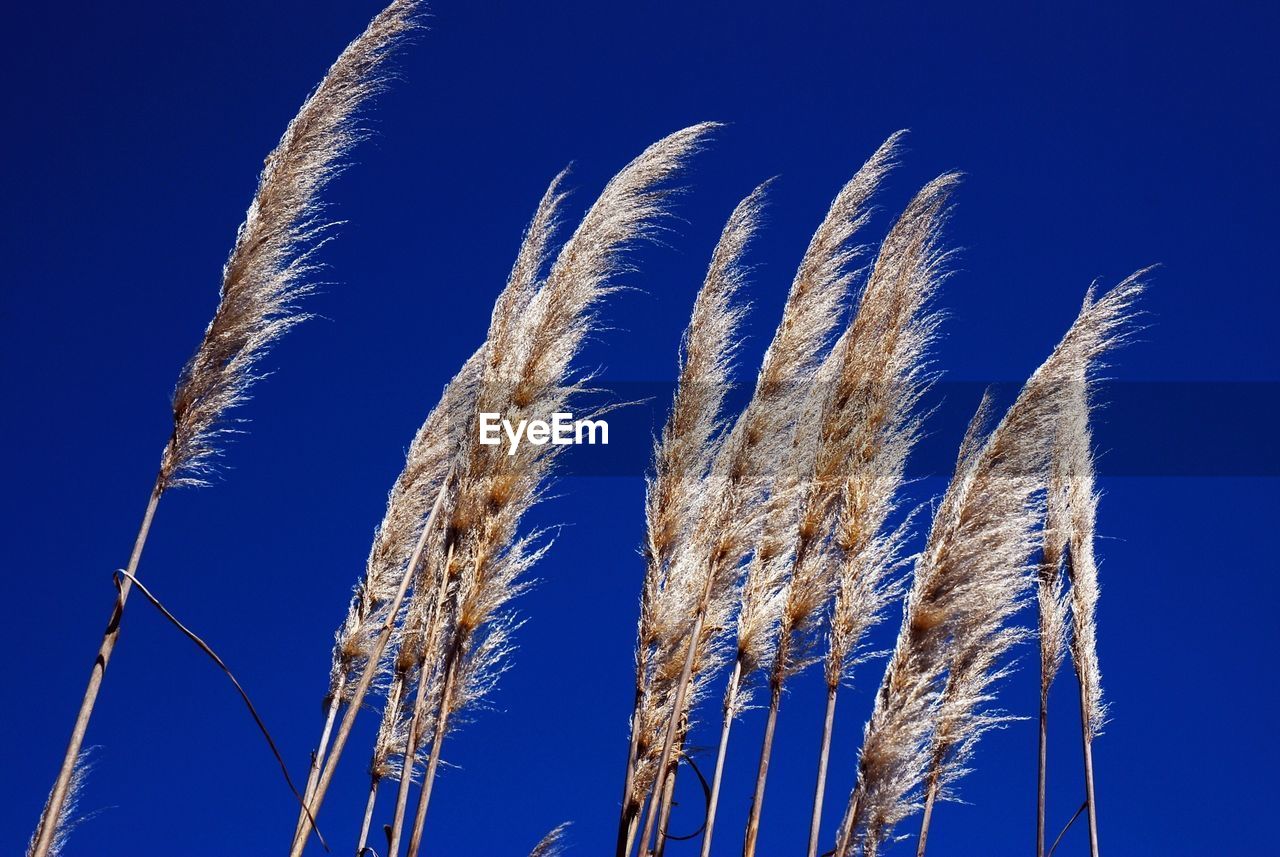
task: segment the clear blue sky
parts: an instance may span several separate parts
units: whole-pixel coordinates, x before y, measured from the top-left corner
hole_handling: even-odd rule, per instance
[[[888,133],[909,126],[909,150],[882,201],[898,208],[919,184],[950,167],[967,172],[949,238],[965,251],[940,300],[950,313],[938,362],[955,381],[1018,381],[1037,365],[1070,321],[1086,286],[1159,261],[1144,340],[1119,354],[1109,374],[1120,381],[1172,381],[1182,406],[1151,418],[1106,436],[1113,463],[1162,448],[1169,473],[1103,479],[1101,657],[1114,720],[1096,746],[1102,846],[1111,854],[1257,854],[1274,836],[1277,564],[1266,540],[1278,514],[1274,451],[1257,425],[1276,413],[1275,309],[1277,13],[1261,4],[1012,4],[960,11],[957,4],[716,4],[440,3],[429,31],[399,57],[400,79],[371,114],[376,134],[328,196],[347,225],[325,254],[330,284],[308,306],[322,315],[284,341],[245,416],[250,432],[230,448],[222,484],[165,497],[140,573],[169,606],[216,647],[248,686],[299,775],[317,731],[330,642],[406,444],[442,384],[480,340],[526,219],[549,178],[571,160],[578,207],[647,142],[699,119],[731,123],[693,167],[669,246],[643,251],[632,286],[606,309],[613,328],[585,356],[611,380],[664,381],[674,376],[675,347],[716,233],[734,203],[761,179],[778,174],[768,229],[756,248],[749,361],[757,360],[806,239],[837,188]],[[0,838],[7,854],[24,845],[54,774],[112,596],[109,572],[124,563],[168,427],[167,394],[215,304],[218,275],[264,158],[304,95],[378,2],[27,4],[9,9],[3,55],[0,340],[7,679],[0,684]],[[567,478],[533,522],[568,524],[522,606],[521,650],[487,711],[450,741],[426,839],[430,854],[522,855],[552,825],[573,819],[576,854],[599,855],[611,846],[626,740],[644,486],[638,476]],[[68,856],[281,854],[295,811],[268,753],[226,681],[142,601],[134,602],[89,734],[98,756],[83,807],[104,810],[75,837]],[[1021,722],[984,740],[963,793],[972,805],[940,808],[929,842],[938,855],[1023,855],[1032,844],[1035,726]],[[762,853],[794,853],[804,840],[821,697],[811,675],[785,699],[762,831]],[[1081,800],[1070,677],[1056,688],[1050,826],[1062,824]],[[368,716],[321,818],[336,853],[350,853],[359,819]],[[841,701],[829,806],[842,804],[878,665]],[[734,854],[748,798],[740,783],[725,792],[717,854]],[[739,725],[727,775],[740,781],[752,771],[761,724],[756,712]],[[1034,713],[1034,661],[1027,653],[1001,699],[1011,712]],[[1217,391],[1211,408],[1191,381],[1266,381]],[[1188,468],[1229,459],[1231,476],[1185,477]],[[955,446],[957,425],[936,427],[940,449]],[[674,826],[697,825],[691,793]],[[920,500],[943,486],[927,479],[914,487]],[[1081,854],[1082,828],[1059,853]]]

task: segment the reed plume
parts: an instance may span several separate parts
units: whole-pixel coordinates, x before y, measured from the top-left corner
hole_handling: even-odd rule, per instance
[[[864,854],[875,854],[896,823],[921,805],[920,787],[927,788],[926,804],[961,774],[974,742],[999,714],[984,710],[1001,673],[1001,657],[1018,635],[1007,624],[1031,584],[1028,562],[1036,546],[1057,423],[1068,403],[1072,379],[1087,371],[1095,359],[1118,341],[1130,307],[1143,287],[1135,274],[1095,302],[1091,292],[1075,322],[1044,364],[1033,374],[999,424],[984,437],[977,418],[965,440],[952,482],[939,504],[907,598],[902,627],[864,734],[856,784],[843,819],[836,854],[844,857],[860,838]],[[927,834],[927,813],[921,839]]]
[[[1039,731],[1038,736],[1036,850],[1037,857],[1043,857],[1045,846],[1047,779],[1048,702],[1050,689],[1065,656],[1067,644],[1068,605],[1063,567],[1068,535],[1067,488],[1063,431],[1060,427],[1054,440],[1055,448],[1046,495],[1046,513],[1037,579],[1038,637],[1040,657]]]
[[[556,827],[540,840],[530,853],[529,857],[559,857],[564,851],[563,838],[571,823],[565,822]]]
[[[1094,545],[1098,496],[1096,489],[1090,426],[1090,377],[1082,372],[1074,379],[1063,428],[1066,438],[1062,446],[1063,467],[1067,475],[1067,513],[1069,524],[1067,567],[1070,583],[1071,630],[1070,649],[1079,685],[1083,753],[1091,855],[1097,857],[1099,852],[1092,749],[1093,740],[1101,731],[1106,719],[1096,641],[1096,611],[1099,593]]]
[[[759,223],[766,188],[763,184],[736,206],[721,234],[682,340],[680,371],[670,416],[654,449],[654,467],[646,485],[646,564],[636,648],[635,698],[631,717],[629,746],[618,835],[618,851],[629,850],[628,842],[645,797],[657,776],[656,750],[663,738],[663,717],[676,676],[669,670],[680,627],[684,596],[666,585],[672,562],[688,540],[688,523],[697,518],[706,495],[701,489],[723,437],[723,406],[739,341],[737,333],[746,309],[737,301],[748,272],[741,259]]]
[[[384,86],[381,70],[393,47],[414,25],[417,0],[395,0],[344,50],[286,128],[282,138],[266,160],[256,192],[223,270],[218,306],[198,348],[181,371],[172,400],[173,427],[163,452],[146,511],[86,690],[61,769],[49,798],[46,823],[33,849],[33,857],[47,857],[103,677],[118,638],[120,621],[161,494],[172,487],[205,485],[215,467],[219,442],[228,431],[227,411],[245,401],[253,384],[263,376],[257,369],[272,343],[306,317],[298,308],[298,301],[310,290],[316,252],[332,223],[324,218],[319,194],[341,170],[343,159],[363,135],[354,122],[362,106]]]
[[[809,857],[816,856],[838,687],[851,681],[854,667],[866,657],[863,640],[902,588],[891,576],[899,566],[911,519],[886,530],[888,519],[897,510],[908,457],[923,429],[918,405],[932,380],[926,351],[935,336],[940,317],[928,305],[945,278],[948,253],[939,246],[949,198],[960,176],[948,173],[929,183],[917,194],[886,237],[851,324],[834,355],[841,363],[820,421],[822,435],[805,510],[806,526],[818,528],[825,510],[830,509],[832,589],[824,669],[826,707],[808,845]],[[803,653],[804,635],[825,591],[818,573],[799,565],[793,579],[798,583],[784,616],[773,679],[779,688],[794,668],[785,661],[792,644]]]
[[[850,241],[870,216],[865,205],[892,164],[897,136],[882,145],[837,195],[806,250],[790,288],[779,327],[765,353],[751,399],[727,435],[705,482],[706,504],[691,533],[688,549],[672,569],[677,591],[688,592],[688,632],[681,635],[677,662],[683,663],[664,725],[666,731],[658,766],[659,782],[653,796],[669,794],[664,781],[674,776],[673,752],[688,725],[693,700],[722,658],[719,650],[732,626],[743,562],[759,539],[759,527],[766,514],[770,486],[790,446],[792,434],[843,307],[852,277],[849,267],[860,251]],[[665,811],[650,812],[640,842],[645,851],[657,820]]]
[[[526,587],[525,574],[545,551],[537,533],[516,538],[522,517],[540,498],[562,446],[521,444],[512,450],[481,444],[476,434],[461,449],[456,486],[452,488],[439,587],[445,609],[435,614],[442,630],[440,657],[424,667],[438,672],[441,684],[440,703],[432,718],[431,745],[407,853],[412,857],[418,852],[444,737],[456,716],[488,693],[509,649],[508,638],[514,627],[506,608]],[[491,325],[487,366],[477,394],[477,411],[502,414],[507,420],[545,419],[566,410],[584,388],[584,380],[571,378],[572,362],[596,322],[595,307],[619,286],[615,279],[624,269],[624,251],[638,240],[653,236],[670,192],[669,182],[714,126],[702,124],[677,132],[651,146],[610,181],[563,247],[521,314],[512,319],[500,299]],[[510,348],[493,347],[497,336],[509,337]],[[391,851],[396,851],[399,830],[393,827]]]

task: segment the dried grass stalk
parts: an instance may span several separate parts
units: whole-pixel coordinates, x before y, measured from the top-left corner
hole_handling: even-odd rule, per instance
[[[1067,511],[1069,527],[1067,568],[1070,582],[1071,635],[1070,648],[1079,686],[1083,754],[1091,854],[1096,857],[1099,852],[1092,749],[1093,740],[1101,731],[1106,719],[1096,641],[1096,612],[1099,592],[1094,544],[1098,495],[1095,485],[1095,474],[1090,427],[1090,378],[1082,372],[1071,386],[1071,396],[1064,420],[1063,467],[1067,475]]]
[[[115,647],[121,617],[160,496],[170,487],[206,485],[218,455],[218,443],[228,432],[226,412],[247,400],[250,387],[262,377],[257,368],[272,343],[305,318],[296,304],[310,289],[310,276],[316,269],[314,256],[330,223],[324,219],[319,194],[342,167],[342,160],[363,135],[354,124],[360,108],[383,87],[382,68],[393,47],[414,25],[417,0],[395,0],[344,50],[303,105],[266,161],[255,195],[223,270],[219,304],[200,344],[179,375],[172,402],[173,423],[134,549],[91,675],[59,776],[51,793],[47,811],[55,822],[61,812],[105,669]],[[49,857],[55,824],[47,826],[32,850],[33,857]]]
[[[919,806],[921,787],[929,777],[936,795],[959,777],[975,741],[1000,715],[986,710],[1004,650],[1016,639],[1007,622],[1032,583],[1028,561],[1035,549],[1056,426],[1069,401],[1071,382],[1119,340],[1132,303],[1143,288],[1136,274],[1095,302],[1091,292],[1075,322],[1045,363],[1034,373],[1000,423],[984,439],[977,428],[968,434],[952,482],[939,504],[924,552],[918,559],[899,637],[864,734],[856,785],[847,807],[836,854],[846,856],[859,838],[864,853],[874,854],[896,823]]]
[[[926,353],[936,334],[940,316],[929,309],[929,303],[946,276],[948,253],[940,246],[940,233],[946,218],[948,200],[960,177],[947,173],[925,186],[913,199],[886,238],[852,323],[835,354],[841,363],[821,421],[822,435],[802,527],[825,529],[824,516],[831,517],[830,584],[825,583],[820,572],[798,566],[793,591],[784,620],[774,678],[780,687],[792,668],[785,659],[790,648],[805,653],[805,636],[816,622],[813,615],[833,587],[824,669],[827,697],[808,847],[810,857],[816,856],[838,687],[851,681],[854,667],[867,657],[862,641],[902,588],[892,575],[900,567],[910,519],[892,530],[885,527],[897,507],[908,458],[922,430],[920,402],[932,379]]]
[[[1047,488],[1046,515],[1042,537],[1041,556],[1037,577],[1038,637],[1040,658],[1039,729],[1038,737],[1036,855],[1043,857],[1045,845],[1047,774],[1048,701],[1050,689],[1066,654],[1068,610],[1063,564],[1067,543],[1067,488],[1063,449],[1064,436],[1060,428],[1055,440],[1055,449]]]

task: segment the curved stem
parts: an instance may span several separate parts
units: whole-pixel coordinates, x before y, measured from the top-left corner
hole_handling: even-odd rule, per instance
[[[57,831],[58,821],[66,800],[70,784],[106,669],[118,639],[124,609],[154,517],[158,502],[164,490],[159,475],[157,475],[126,569],[127,573],[121,583],[101,642],[77,716],[60,771],[48,799],[36,843],[28,857],[48,857]]]
[[[706,604],[714,577],[713,570],[708,567],[701,601],[690,633],[686,657],[672,706],[672,715],[669,722],[657,770],[661,773],[666,771],[671,763],[673,746],[682,716],[687,689],[691,676],[698,642],[701,636],[705,618]],[[650,842],[658,816],[656,803],[647,818],[640,841],[642,855]],[[655,789],[655,798],[660,794]]]

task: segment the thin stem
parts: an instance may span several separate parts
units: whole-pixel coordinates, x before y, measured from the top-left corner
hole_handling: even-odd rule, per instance
[[[358,842],[355,853],[356,857],[363,857],[367,844],[367,839],[375,806],[380,778],[374,774],[371,778],[371,784],[360,831]]]
[[[159,475],[157,475],[126,569],[127,574],[120,583],[114,605],[97,654],[57,779],[50,794],[36,844],[29,857],[48,857],[54,841],[60,815],[66,800],[70,784],[106,669],[118,639],[124,609],[153,520],[158,503],[164,489]]]
[[[735,662],[734,670],[729,680],[728,692],[724,708],[724,714],[718,751],[701,851],[701,857],[709,857],[711,848],[714,825],[717,811],[720,789],[731,728],[740,687],[742,668],[742,661],[739,657]]]
[[[316,785],[319,775],[321,763],[325,755],[335,721],[337,712],[341,704],[339,692],[331,695],[326,704],[326,716],[321,736],[316,749],[311,756],[310,770],[303,798],[304,804],[310,801]],[[294,832],[294,843],[301,835],[307,816],[305,807],[300,809]]]
[[[707,568],[703,592],[690,634],[686,658],[677,687],[672,707],[672,712],[657,770],[661,773],[666,771],[670,764],[675,738],[681,722],[687,689],[692,673],[698,642],[701,636],[705,617],[706,608],[714,578],[714,569]],[[642,853],[653,834],[658,815],[656,811],[651,810],[646,821],[643,833],[640,840]]]
[[[313,828],[312,820],[317,816],[365,697],[378,670],[379,663],[391,637],[400,608],[421,558],[452,479],[452,472],[442,483],[396,593],[387,609],[387,617],[366,663],[333,742],[333,749],[326,760],[310,804],[311,819],[304,823],[304,835],[295,842],[290,852],[290,857],[300,857],[305,846],[308,832]]]
[[[928,784],[917,848],[916,857],[924,857],[933,810],[939,790],[940,784],[939,770],[936,766]]]
[[[1089,727],[1089,707],[1088,694],[1085,682],[1082,678],[1079,682],[1081,713],[1082,741],[1090,847],[1091,857],[1099,857],[1099,851],[1093,765],[1092,750],[1092,738]]]
[[[407,733],[392,825],[389,835],[388,855],[394,855],[398,852],[412,779],[412,775],[419,744],[418,740],[429,692],[425,692],[424,686],[428,679],[425,664],[420,664],[417,694]]]
[[[743,857],[754,857],[758,836],[766,782],[781,696],[781,684],[775,681],[771,683],[770,707],[763,740],[754,793],[745,835]]]
[[[1040,705],[1039,718],[1038,767],[1037,802],[1036,839],[1036,857],[1044,857],[1045,849],[1046,806],[1047,786],[1047,695],[1042,691]]]
[[[817,857],[823,806],[838,689],[838,685],[830,685],[827,690],[827,698],[823,732],[820,751],[817,778],[811,819],[807,857]]]
[[[643,686],[643,676],[639,674],[643,667],[638,666],[638,673],[635,699],[631,721],[631,731],[617,837],[616,857],[627,857],[634,834],[634,829],[638,807],[634,806],[632,791],[634,787],[635,770],[639,741],[641,711],[644,697]]]
[[[1088,806],[1088,802],[1084,801],[1060,832],[1048,850],[1046,857],[1052,857],[1066,833]]]
[[[860,797],[860,786],[855,786],[841,823],[833,857],[848,857],[849,851],[858,823],[858,816]]]
[[[665,851],[674,796],[674,790],[678,773],[679,764],[678,759],[672,766],[666,781],[666,785],[662,795],[662,801],[658,825],[655,834],[655,841],[652,852],[653,857],[662,857]]]
[[[414,707],[406,739],[406,744],[403,756],[411,774],[413,761],[416,757],[419,746],[419,737],[431,698],[430,681],[434,665],[428,664],[427,660],[438,645],[448,590],[448,579],[454,556],[454,544],[450,541],[436,591],[436,596],[428,622],[428,635],[418,659],[418,680]],[[397,800],[390,838],[389,855],[397,855],[407,807],[408,794],[411,776],[402,776],[397,794]]]
[[[440,757],[440,750],[446,733],[450,708],[449,704],[457,676],[458,659],[463,641],[461,636],[456,636],[446,660],[445,679],[435,725],[429,761],[425,772],[413,829],[408,848],[407,857],[416,857],[420,847],[427,811],[432,793],[433,785]],[[396,851],[390,848],[389,855],[394,857]]]
[[[625,849],[623,852],[623,857],[629,857],[635,847],[641,819],[644,815],[644,811],[649,803],[649,799],[647,796],[636,809],[627,826]]]

